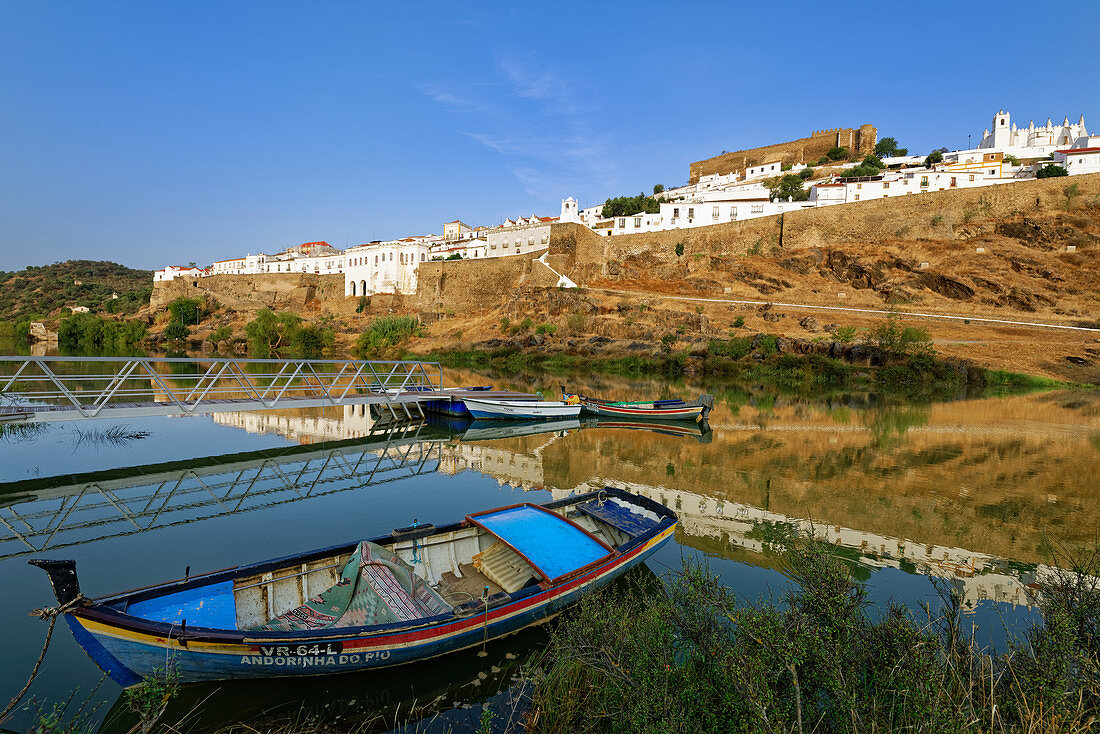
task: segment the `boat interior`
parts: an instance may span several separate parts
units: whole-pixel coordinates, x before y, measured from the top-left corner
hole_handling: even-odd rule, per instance
[[[624,544],[656,527],[662,519],[658,514],[620,497],[600,495],[595,498],[581,496],[570,502],[541,505],[525,504],[469,515],[464,523],[438,528],[423,526],[395,530],[390,538],[376,539],[377,546],[401,560],[411,574],[413,596],[421,582],[456,616],[465,616],[505,603],[524,588],[553,583],[603,559],[612,558]],[[177,592],[166,588],[163,594],[140,593],[118,598],[118,610],[147,620],[226,630],[251,630],[263,627],[282,615],[291,614],[338,586],[359,546],[351,546],[329,556],[306,555],[279,568],[264,564],[257,573],[246,567],[229,577],[217,576],[205,585],[188,584]],[[338,620],[327,627],[355,626]]]

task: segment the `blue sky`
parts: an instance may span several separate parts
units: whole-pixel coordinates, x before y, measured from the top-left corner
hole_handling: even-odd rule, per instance
[[[438,231],[445,220],[488,226],[521,214],[556,215],[566,194],[589,206],[612,196],[686,182],[689,162],[721,152],[802,137],[814,129],[872,123],[914,151],[963,146],[1004,106],[1020,121],[1080,116],[1100,132],[1099,3],[1083,3],[1036,24],[1034,2],[957,3],[612,3],[130,2],[0,1],[0,270],[73,258],[110,259],[141,268],[214,259],[317,240],[343,245]]]

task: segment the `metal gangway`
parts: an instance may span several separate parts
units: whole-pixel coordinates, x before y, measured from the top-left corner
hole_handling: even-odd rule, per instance
[[[0,560],[172,527],[358,489],[438,471],[448,434],[419,422],[378,428],[362,438],[302,446],[295,446],[196,459],[191,467],[179,468],[177,462],[84,474],[0,483]]]
[[[0,356],[0,421],[52,421],[107,417],[204,414],[213,412],[369,404],[397,419],[423,418],[422,402],[451,396],[443,390],[442,366],[434,362],[315,359],[254,359],[187,357],[24,357]]]

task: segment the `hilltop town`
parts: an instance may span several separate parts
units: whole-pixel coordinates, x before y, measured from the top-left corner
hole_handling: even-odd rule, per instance
[[[467,225],[459,219],[445,223],[440,234],[418,235],[366,243],[340,250],[322,241],[298,244],[275,254],[257,253],[231,257],[205,267],[169,265],[154,273],[154,282],[225,275],[236,276],[295,273],[344,276],[344,297],[417,293],[420,264],[437,260],[479,260],[526,255],[548,249],[552,225],[574,223],[604,237],[695,228],[781,215],[798,211],[904,196],[1005,185],[1050,176],[1071,176],[1100,172],[1100,135],[1089,135],[1083,116],[1074,124],[1067,118],[1060,124],[1018,126],[1003,109],[996,114],[975,149],[951,151],[938,150],[926,155],[911,155],[892,138],[879,139],[877,130],[872,124],[815,131],[807,138],[722,154],[690,164],[688,185],[666,190],[658,186],[651,196],[639,196],[581,209],[574,197],[563,198],[558,216],[518,216],[489,227]],[[566,274],[556,273],[560,285],[576,285]]]

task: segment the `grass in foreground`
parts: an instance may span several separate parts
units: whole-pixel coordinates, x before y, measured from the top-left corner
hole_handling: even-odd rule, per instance
[[[874,618],[868,614],[867,590],[823,544],[798,540],[786,554],[787,569],[802,589],[787,595],[780,604],[747,605],[703,566],[691,565],[672,577],[668,590],[655,596],[611,591],[588,598],[556,630],[536,675],[529,729],[540,732],[943,732],[1081,732],[1093,730],[1100,712],[1100,596],[1097,553],[1042,585],[1037,601],[1045,623],[1028,629],[1007,654],[994,654],[979,648],[967,631],[960,598],[945,592],[945,609],[919,620],[899,605]]]

